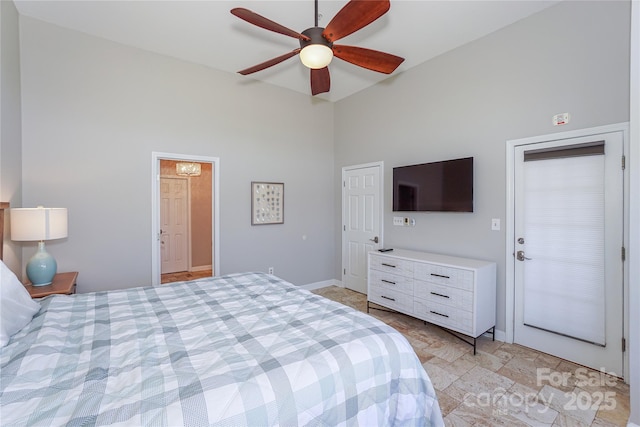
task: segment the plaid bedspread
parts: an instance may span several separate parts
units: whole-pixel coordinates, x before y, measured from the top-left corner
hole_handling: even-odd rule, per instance
[[[246,273],[159,286],[68,296],[52,296],[41,300],[42,308],[27,327],[17,334],[1,352],[0,417],[1,426],[32,425],[223,426],[324,426],[443,425],[433,387],[412,348],[401,334],[374,318],[263,273]]]

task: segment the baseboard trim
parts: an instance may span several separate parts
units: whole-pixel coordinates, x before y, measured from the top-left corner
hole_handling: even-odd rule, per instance
[[[192,267],[190,271],[193,272],[204,271],[208,270],[212,270],[212,265],[206,265],[202,266]]]
[[[342,282],[338,280],[332,279],[330,280],[322,281],[300,286],[302,288],[311,291],[322,288],[332,286],[343,287]]]
[[[495,332],[495,339],[496,341],[505,342],[506,336],[506,332],[501,330],[496,329]]]

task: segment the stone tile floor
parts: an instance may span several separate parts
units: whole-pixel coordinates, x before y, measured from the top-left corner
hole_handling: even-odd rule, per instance
[[[393,327],[404,335],[412,345],[433,383],[447,426],[551,426],[592,427],[626,426],[629,415],[629,387],[621,379],[588,369],[568,361],[515,344],[508,344],[482,337],[478,341],[477,355],[473,356],[473,348],[439,328],[402,314],[385,312],[371,309],[370,314]],[[331,286],[313,292],[365,312],[367,296],[347,289]]]

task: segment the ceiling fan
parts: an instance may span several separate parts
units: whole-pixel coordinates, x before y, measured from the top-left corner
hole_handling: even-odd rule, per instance
[[[310,69],[310,78],[312,95],[330,91],[330,75],[328,66],[334,56],[353,64],[367,69],[387,74],[391,74],[405,59],[391,54],[364,48],[342,45],[335,45],[334,41],[344,37],[368,25],[386,13],[390,7],[390,0],[350,0],[333,18],[324,29],[318,26],[318,0],[315,0],[315,26],[307,29],[299,33],[270,20],[245,8],[235,8],[231,10],[232,14],[252,24],[271,31],[291,37],[299,39],[300,47],[290,52],[267,61],[237,72],[243,75],[247,75],[268,68],[299,54],[302,63]]]

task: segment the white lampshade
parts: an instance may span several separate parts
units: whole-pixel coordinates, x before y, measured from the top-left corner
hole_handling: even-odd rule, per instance
[[[331,61],[333,57],[333,53],[332,49],[325,45],[321,44],[310,44],[302,49],[299,54],[302,63],[309,68],[314,69],[320,69],[326,67]]]
[[[176,164],[176,174],[182,176],[201,176],[201,164],[192,162],[180,162]]]
[[[68,236],[67,213],[67,208],[50,208],[38,207],[36,208],[16,208],[10,209],[11,240],[18,241],[43,241],[64,238]]]

